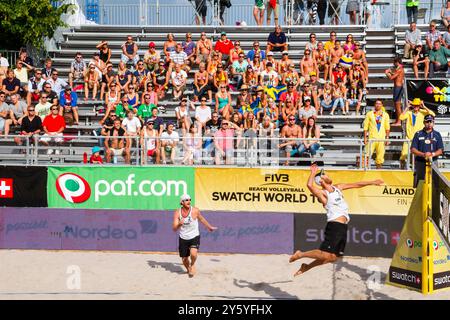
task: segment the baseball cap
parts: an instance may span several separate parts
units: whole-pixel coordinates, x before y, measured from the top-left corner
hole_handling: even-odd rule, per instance
[[[180,202],[183,202],[187,200],[191,200],[191,199],[190,195],[186,194],[183,194],[180,198]]]
[[[248,89],[249,88],[248,85],[244,84],[243,84],[240,89],[241,90]]]
[[[288,55],[290,53],[288,51],[284,51],[283,50],[282,55],[286,55],[284,54]]]
[[[150,42],[149,45],[150,48],[155,48],[155,43],[154,42]]]
[[[92,149],[92,153],[100,152],[101,150],[102,149],[98,146],[94,146]]]
[[[304,99],[306,102],[307,100],[311,101],[311,98],[309,96],[305,96]]]
[[[316,76],[317,75],[315,71],[312,71],[308,74],[311,76]]]
[[[71,90],[73,89],[69,86],[71,85],[68,85],[64,87],[64,90]]]
[[[274,55],[273,51],[270,51],[266,54],[269,56],[270,55]]]
[[[150,119],[147,119],[145,123],[146,125],[150,124],[154,124],[154,120]]]
[[[221,36],[226,35],[227,35],[225,31],[222,31],[221,34]]]
[[[430,114],[426,115],[424,118],[424,122],[430,121],[434,121],[434,117]]]

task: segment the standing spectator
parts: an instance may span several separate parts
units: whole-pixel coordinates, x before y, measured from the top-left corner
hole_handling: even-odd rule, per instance
[[[371,142],[370,151],[369,149],[368,140],[375,139],[388,139],[390,131],[389,116],[382,108],[383,106],[382,101],[378,99],[375,103],[375,110],[367,112],[364,122],[364,143],[365,147],[366,157],[371,158],[374,150],[376,154],[376,159],[375,161],[377,169],[381,169],[384,162],[385,146],[390,143],[387,141],[377,141]]]
[[[281,26],[277,25],[276,24],[275,31],[271,33],[270,32],[267,42],[268,42],[267,47],[267,53],[271,51],[277,51],[279,52],[288,51],[288,46],[285,33],[282,30]]]
[[[262,26],[264,21],[264,15],[265,5],[264,0],[255,0],[255,4],[253,10],[253,15],[258,26]]]
[[[195,73],[194,78],[194,101],[196,102],[200,99],[201,99],[207,95],[208,95],[210,103],[211,101],[212,103],[212,92],[208,83],[208,73],[206,70],[204,61],[199,64],[199,70]]]
[[[106,64],[108,64],[110,62],[111,58],[111,54],[112,52],[108,45],[108,42],[106,41],[101,41],[96,47],[99,51],[99,58]]]
[[[423,47],[422,44],[420,44],[416,46],[416,48],[412,51],[413,61],[413,67],[415,78],[418,79],[419,75],[419,69],[424,71],[424,79],[428,79],[430,64],[429,54],[423,51]]]
[[[329,19],[331,20],[330,23],[331,24],[337,25],[339,24],[340,16],[340,9],[341,3],[340,5],[339,0],[329,0],[328,15]]]
[[[272,13],[273,11],[274,19],[274,24],[277,25],[278,25],[279,17],[279,9],[280,3],[279,5],[279,0],[268,0],[267,3],[267,23],[268,27],[271,23],[271,19]]]
[[[186,87],[187,74],[185,71],[181,69],[181,65],[180,64],[176,64],[175,66],[175,70],[171,72],[171,82],[173,90],[173,100],[179,100],[180,98],[183,94]]]
[[[227,165],[232,164],[233,160],[234,150],[233,146],[234,142],[233,140],[234,134],[234,130],[229,127],[229,120],[221,120],[221,126],[219,130],[215,132],[214,136],[215,156],[215,164],[218,165],[222,164],[223,159]]]
[[[103,164],[103,160],[101,156],[100,155],[101,148],[98,146],[94,146],[92,149],[92,153],[90,157],[89,162],[91,164]]]
[[[203,25],[206,25],[207,7],[207,5],[206,0],[195,0],[195,5],[196,15],[195,20],[196,18],[196,25],[200,25],[200,17]]]
[[[435,74],[435,72],[440,71],[448,71],[448,62],[447,58],[450,57],[450,49],[448,49],[442,46],[439,40],[434,41],[434,48],[430,51],[429,55],[430,65],[430,78],[434,78]]]
[[[410,27],[405,33],[405,38],[404,55],[404,59],[409,59],[411,51],[415,49],[417,45],[421,44],[421,34],[420,30],[418,30],[415,22],[411,22],[413,23],[410,23]]]
[[[239,59],[237,61],[233,62],[231,69],[231,74],[233,75],[233,79],[236,81],[238,90],[239,90],[243,83],[243,78],[245,73],[247,69],[248,63],[246,59],[245,61],[245,55],[242,51],[239,55]]]
[[[319,19],[319,23],[320,25],[324,25],[325,23],[325,16],[327,11],[328,1],[329,0],[317,0],[318,2],[317,10]]]
[[[79,125],[79,119],[77,101],[78,98],[76,92],[73,92],[71,86],[66,86],[64,90],[60,94],[60,107],[61,105],[60,115],[63,115],[66,123],[70,125],[72,124]]]
[[[160,142],[158,130],[154,129],[154,121],[148,118],[145,123],[145,127],[141,130],[141,134],[140,145],[143,146],[142,151],[143,152],[142,157],[143,164],[146,164],[148,161],[148,157],[155,157],[155,163],[158,164],[160,163]]]
[[[186,34],[186,40],[182,42],[182,48],[185,53],[186,53],[187,57],[187,62],[189,66],[193,66],[196,60],[196,44],[192,39],[192,32],[191,34],[190,32]]]
[[[35,107],[29,106],[27,109],[27,113],[25,117],[23,117],[21,124],[20,131],[19,135],[24,137],[23,138],[19,137],[14,138],[15,144],[21,146],[25,138],[30,139],[30,143],[33,143],[33,137],[38,135],[41,131],[42,121],[40,117],[36,115],[35,111]]]
[[[75,56],[75,58],[73,62],[72,60],[69,76],[69,85],[74,88],[74,83],[73,85],[74,80],[76,81],[80,81],[84,80],[84,75],[86,71],[87,65],[86,67],[86,63],[83,58],[81,53],[77,52]]]
[[[406,0],[406,12],[407,10],[408,23],[415,22],[417,23],[418,11],[419,4],[419,0]]]
[[[6,74],[9,67],[9,63],[7,59],[4,56],[3,58],[1,51],[0,53],[0,84],[2,84],[4,79],[6,78]]]
[[[218,1],[219,11],[219,17],[220,25],[224,25],[225,24],[224,19],[224,15],[226,8],[232,7],[231,6],[231,0],[214,0],[214,3],[216,6]],[[216,16],[216,13],[214,13],[214,16]]]
[[[347,5],[346,12],[349,16],[350,22],[350,24],[355,25],[358,23],[358,15],[360,11],[359,5],[359,1],[357,0],[348,0]]]
[[[441,32],[436,28],[436,24],[433,20],[430,24],[430,28],[428,32],[426,34],[426,46],[427,51],[433,50],[434,44],[434,43],[437,39],[440,43],[442,41],[442,37]]]
[[[197,58],[196,63],[198,64],[202,62],[207,63],[213,47],[210,39],[208,39],[206,33],[202,31],[200,39],[197,43],[196,50],[196,56]]]
[[[222,61],[228,62],[230,54],[230,50],[235,47],[234,46],[231,40],[228,39],[225,31],[221,31],[221,37],[216,43],[214,49],[215,50],[221,53],[222,57]]]
[[[109,130],[105,140],[104,144],[106,155],[106,162],[111,163],[111,157],[114,156],[114,158],[119,155],[123,156],[126,164],[130,164],[130,139],[125,138],[123,137],[127,134],[124,128],[122,128],[120,119],[115,118],[114,122],[113,127]]]
[[[37,103],[39,100],[40,92],[42,91],[45,81],[42,77],[42,71],[38,69],[36,69],[33,77],[31,77],[28,83],[28,91],[26,99],[27,101],[27,105],[31,105],[31,103]]]
[[[36,115],[40,117],[42,121],[43,121],[48,114],[50,114],[50,110],[53,105],[49,100],[48,102],[48,93],[44,91],[40,93],[40,97],[39,102],[35,107],[35,111]]]
[[[52,72],[50,79],[49,79],[45,82],[48,83],[51,85],[52,91],[54,91],[59,97],[60,92],[68,85],[66,81],[58,77],[58,70],[57,72],[56,70]]]
[[[11,96],[11,103],[9,107],[10,110],[8,116],[9,114],[9,119],[6,120],[4,125],[5,129],[5,136],[9,136],[10,128],[13,127],[17,127],[21,125],[23,119],[27,114],[27,105],[24,101],[20,100],[20,96],[19,94],[15,94]]]
[[[445,5],[442,7],[440,16],[441,16],[442,21],[445,27],[447,27],[449,26],[450,18],[450,0],[447,0]]]
[[[16,78],[13,70],[8,68],[7,73],[7,77],[3,80],[2,85],[2,92],[6,94],[8,100],[10,96],[14,94],[19,93],[20,87],[20,80]]]
[[[172,123],[168,123],[167,128],[167,130],[162,133],[161,136],[161,155],[162,163],[165,164],[167,163],[166,158],[167,155],[169,155],[172,164],[175,164],[175,158],[178,150],[177,146],[179,142],[179,137],[178,133],[174,130],[174,124]]]
[[[45,63],[45,65],[43,69],[42,68],[43,79],[47,81],[48,80],[50,79],[53,72],[57,70],[56,69],[52,67],[52,59],[50,58],[46,58]]]
[[[64,140],[63,136],[63,132],[66,126],[64,119],[59,113],[59,108],[56,106],[51,106],[51,114],[47,115],[42,123],[44,134],[39,141],[44,145],[49,147],[52,143],[56,146],[61,145]],[[53,153],[53,149],[47,149],[47,155],[51,155]],[[59,150],[55,150],[55,155],[59,155]]]
[[[206,103],[206,97],[202,97],[200,106],[197,106],[195,110],[195,116],[196,124],[198,128],[198,132],[201,134],[202,130],[206,130],[206,125],[211,119],[212,118],[211,109]]]
[[[399,118],[402,110],[401,103],[402,105],[403,91],[403,84],[405,76],[405,72],[403,67],[402,62],[400,57],[396,57],[394,60],[394,68],[385,70],[385,73],[388,78],[394,82],[393,93],[393,97],[396,113],[396,122],[392,126],[399,126],[401,123]]]
[[[126,64],[131,60],[135,66],[140,59],[138,53],[138,48],[137,44],[133,41],[133,37],[130,35],[128,36],[127,37],[127,41],[120,47],[122,48],[121,61],[122,61]]]
[[[160,52],[156,50],[156,46],[154,42],[150,42],[148,51],[144,54],[144,63],[148,71],[152,72],[156,71],[158,69],[160,58],[161,60]]]
[[[96,99],[98,89],[100,81],[99,75],[97,71],[96,72],[96,67],[92,64],[90,64],[88,70],[85,75],[84,80],[84,91],[85,96],[84,100],[87,101],[89,96],[89,90],[92,90],[92,100]]]

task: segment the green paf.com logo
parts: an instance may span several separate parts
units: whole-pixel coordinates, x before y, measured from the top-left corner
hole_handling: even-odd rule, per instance
[[[188,193],[188,187],[186,182],[181,180],[147,180],[135,181],[136,176],[134,173],[128,175],[126,180],[119,180],[107,181],[103,179],[96,181],[94,185],[93,193],[95,202],[99,202],[104,197],[147,197],[151,196],[158,197],[173,196],[178,197],[184,194]],[[56,188],[60,196],[67,201],[73,203],[82,203],[91,198],[91,188],[88,182],[82,177],[73,173],[65,173],[58,176],[56,180]]]

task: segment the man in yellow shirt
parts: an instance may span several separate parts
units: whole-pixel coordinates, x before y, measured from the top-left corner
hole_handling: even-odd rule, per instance
[[[406,139],[411,140],[414,138],[415,133],[423,129],[424,127],[424,117],[430,113],[434,118],[435,113],[426,107],[423,102],[420,98],[414,98],[412,102],[411,100],[409,108],[406,108],[400,116],[400,120],[402,121],[406,120]],[[409,149],[409,145],[406,141],[403,145],[402,151],[400,159],[401,163],[401,168],[404,169],[406,168],[406,161]]]
[[[386,139],[389,137],[390,129],[389,115],[384,111],[383,105],[381,100],[376,100],[375,105],[375,110],[367,112],[364,122],[364,143],[366,146],[366,156],[370,158],[375,150],[376,155],[376,159],[375,161],[377,169],[381,169],[384,162],[385,145],[388,145],[388,141],[377,141],[371,142],[370,149],[367,146],[368,140],[375,139]]]

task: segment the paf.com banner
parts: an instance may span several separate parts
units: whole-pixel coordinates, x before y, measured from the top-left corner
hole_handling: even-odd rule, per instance
[[[430,109],[439,117],[450,117],[450,84],[449,79],[416,80],[408,79],[406,82],[408,99],[412,101],[415,98],[419,98],[424,101],[424,104]]]
[[[254,211],[320,213],[325,212],[323,207],[311,193],[306,186],[310,171],[306,170],[237,169],[222,168],[224,169],[202,168],[195,171],[196,178],[195,185],[197,206],[203,210]],[[358,189],[350,189],[343,192],[345,198],[350,208],[350,213],[355,214],[406,215],[413,198],[415,190],[412,186],[413,179],[412,172],[398,171],[337,171],[331,170],[326,172],[333,181],[333,184],[357,182],[364,180],[384,179],[385,185],[379,186],[370,186]]]
[[[101,209],[124,209],[147,210],[168,210],[178,208],[180,196],[187,193],[191,196],[194,205],[194,169],[177,167],[160,168],[152,167],[139,168],[133,167],[110,167],[98,168],[76,167],[49,167],[48,172],[48,180],[47,184],[48,196],[48,206],[54,208],[78,208]]]

